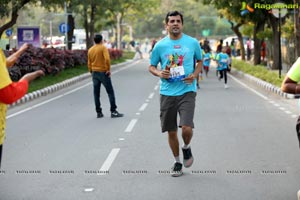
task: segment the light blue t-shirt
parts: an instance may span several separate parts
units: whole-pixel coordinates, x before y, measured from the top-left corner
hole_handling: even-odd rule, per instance
[[[198,60],[202,60],[202,51],[199,44],[197,40],[183,33],[181,38],[177,40],[171,40],[168,35],[157,43],[154,48],[151,55],[150,64],[157,67],[160,62],[162,70],[170,68],[171,76],[169,80],[161,78],[160,85],[160,94],[168,96],[179,96],[191,91],[196,93],[196,80],[191,84],[186,84],[181,80],[194,72],[194,59]]]
[[[224,53],[223,54],[222,52],[218,54],[216,60],[218,61],[218,65],[217,70],[223,70],[228,68],[229,58],[228,54]]]
[[[209,67],[210,66],[211,58],[212,56],[210,52],[208,52],[204,54],[203,61],[203,66]]]

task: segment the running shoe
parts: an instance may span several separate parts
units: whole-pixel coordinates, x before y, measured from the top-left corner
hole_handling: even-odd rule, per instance
[[[172,166],[171,171],[170,173],[172,177],[178,177],[182,175],[183,174],[182,169],[182,164],[178,162],[175,162],[173,168]]]
[[[98,112],[97,114],[97,118],[102,118],[104,116],[102,112]]]
[[[115,118],[122,117],[125,115],[118,112],[119,111],[114,111],[112,112],[111,113],[111,118]]]
[[[192,154],[191,149],[190,147],[186,149],[182,148],[183,154],[183,163],[186,168],[188,168],[192,165],[194,160]]]

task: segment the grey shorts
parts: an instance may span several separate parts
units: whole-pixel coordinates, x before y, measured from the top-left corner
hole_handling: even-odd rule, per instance
[[[190,126],[188,127],[194,128],[194,122],[193,122],[195,106],[196,92],[189,92],[179,96],[167,96],[161,95],[160,98],[160,115],[162,132],[171,131],[177,131],[178,127],[177,116],[179,113],[179,127],[186,126]]]

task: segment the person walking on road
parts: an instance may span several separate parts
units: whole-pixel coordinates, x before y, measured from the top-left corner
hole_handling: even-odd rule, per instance
[[[0,167],[1,169],[2,151],[3,145],[5,138],[6,115],[7,108],[7,104],[11,104],[15,102],[26,94],[28,89],[28,83],[37,78],[44,75],[44,73],[41,69],[31,73],[28,73],[21,78],[18,82],[12,82],[8,72],[7,67],[12,67],[22,53],[28,48],[28,44],[26,43],[21,46],[19,50],[7,58],[6,58],[3,53],[0,49]]]
[[[98,33],[94,38],[95,44],[88,51],[88,71],[92,74],[93,86],[93,90],[95,107],[97,114],[97,118],[101,118],[104,116],[102,110],[100,100],[100,92],[101,84],[103,84],[109,97],[110,104],[111,118],[123,117],[123,114],[119,113],[116,109],[117,109],[114,91],[111,80],[110,63],[110,58],[109,53],[107,49],[104,45],[102,41],[103,37]]]
[[[190,144],[193,134],[194,123],[193,121],[195,108],[196,90],[196,77],[202,70],[202,54],[200,46],[195,38],[190,37],[182,32],[183,28],[183,15],[177,11],[168,12],[165,18],[165,25],[168,35],[158,42],[153,49],[150,61],[149,71],[154,75],[160,77],[160,116],[162,132],[168,132],[168,142],[174,157],[175,157],[175,162],[171,170],[171,174],[174,178],[182,175],[182,163],[180,158],[179,145],[179,141],[177,136],[178,126],[182,129],[182,138],[184,143],[182,147],[183,157],[183,165],[186,167],[190,167],[193,163],[194,158],[193,157]],[[177,123],[177,114],[180,116],[179,125]],[[196,65],[194,69],[194,57],[196,60]],[[156,68],[160,62],[160,69]]]
[[[284,79],[281,86],[281,90],[284,92],[294,94],[300,94],[300,57],[299,57],[289,70]],[[300,116],[299,114],[296,125],[296,131],[299,143],[299,149],[300,147]],[[300,189],[297,194],[298,198],[298,200],[300,200]],[[300,101],[299,102],[300,104]]]

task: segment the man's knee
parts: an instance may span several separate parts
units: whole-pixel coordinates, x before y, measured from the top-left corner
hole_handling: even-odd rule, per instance
[[[182,126],[182,133],[185,134],[191,134],[192,132],[192,127],[188,126]]]

